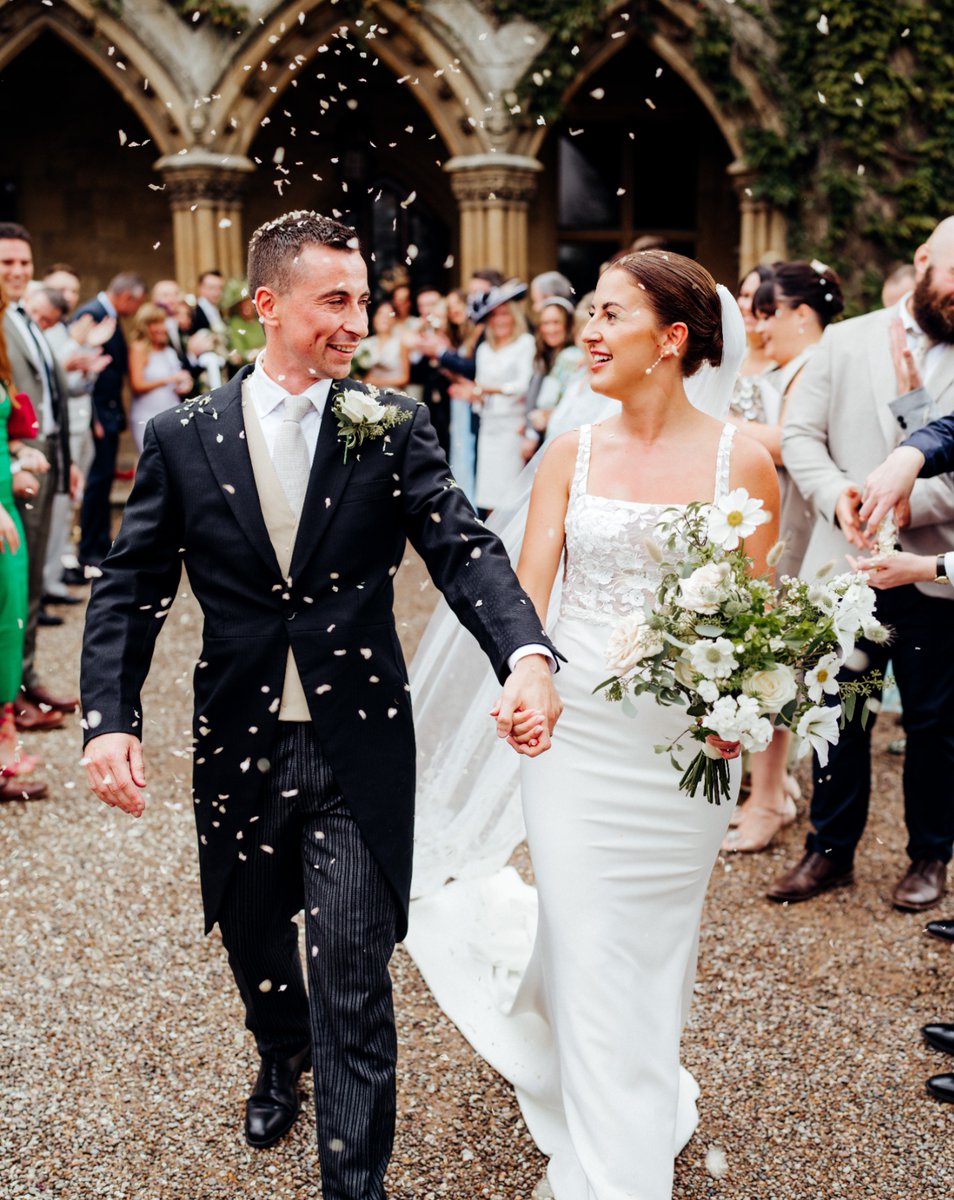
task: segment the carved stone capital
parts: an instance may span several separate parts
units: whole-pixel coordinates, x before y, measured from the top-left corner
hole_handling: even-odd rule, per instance
[[[514,156],[476,155],[451,159],[444,168],[451,174],[451,186],[455,197],[461,205],[526,204],[533,198],[537,184],[536,176],[543,167],[535,160]]]
[[[193,150],[187,155],[170,155],[155,164],[155,169],[162,174],[166,193],[172,203],[182,205],[200,203],[223,204],[237,204],[242,200],[246,176],[254,171],[254,166],[247,158],[236,158],[231,161],[222,161],[224,156]]]

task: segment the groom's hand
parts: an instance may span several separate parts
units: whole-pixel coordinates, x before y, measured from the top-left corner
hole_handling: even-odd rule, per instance
[[[537,756],[550,748],[550,736],[562,711],[563,706],[555,687],[549,661],[544,655],[531,654],[518,660],[505,683],[500,699],[490,714],[496,718],[498,736],[506,739],[516,752],[532,757]]]
[[[141,744],[138,738],[131,735],[113,732],[104,734],[92,739],[87,743],[83,760],[91,790],[105,803],[137,817],[144,811],[145,801],[140,791],[146,784]]]

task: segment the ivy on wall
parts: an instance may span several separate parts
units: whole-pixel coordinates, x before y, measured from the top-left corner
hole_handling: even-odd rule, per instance
[[[757,174],[753,192],[773,202],[789,216],[791,253],[823,257],[845,277],[850,291],[870,304],[877,296],[885,269],[900,261],[907,261],[939,219],[954,210],[954,25],[941,7],[926,0],[831,0],[827,3],[744,2],[746,10],[760,20],[775,46],[774,60],[751,60],[780,109],[783,129],[779,134],[750,123],[744,135],[746,158]],[[693,46],[696,64],[724,102],[738,106],[741,100],[733,88],[720,91],[720,82],[730,76],[731,55],[742,51],[732,40],[728,19],[711,14],[698,25]]]

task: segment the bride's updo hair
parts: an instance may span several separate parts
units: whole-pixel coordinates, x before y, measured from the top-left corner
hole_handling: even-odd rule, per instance
[[[717,367],[721,365],[723,353],[722,312],[715,281],[706,269],[693,259],[670,251],[650,250],[623,256],[612,264],[611,269],[619,269],[627,273],[632,283],[646,292],[647,300],[662,326],[681,322],[687,326],[688,334],[681,356],[683,377],[691,377],[705,362]]]

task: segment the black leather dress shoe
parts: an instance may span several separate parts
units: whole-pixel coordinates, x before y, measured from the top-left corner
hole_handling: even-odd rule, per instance
[[[298,1079],[311,1065],[311,1050],[310,1046],[291,1058],[284,1058],[273,1055],[263,1055],[260,1071],[253,1091],[246,1104],[245,1134],[247,1143],[254,1148],[267,1148],[276,1142],[290,1130],[299,1112]]]
[[[939,1074],[928,1079],[926,1085],[930,1094],[940,1100],[954,1103],[954,1074]]]
[[[932,936],[948,942],[954,942],[954,920],[937,920],[929,922],[925,928],[925,932]]]
[[[68,593],[58,594],[49,593],[42,596],[42,605],[64,605],[68,606],[77,605],[83,603],[81,598]]]
[[[39,626],[52,627],[64,625],[64,618],[50,613],[41,608],[37,616],[37,623]]]
[[[946,1023],[932,1023],[922,1027],[922,1033],[927,1043],[934,1048],[954,1056],[954,1024]]]

